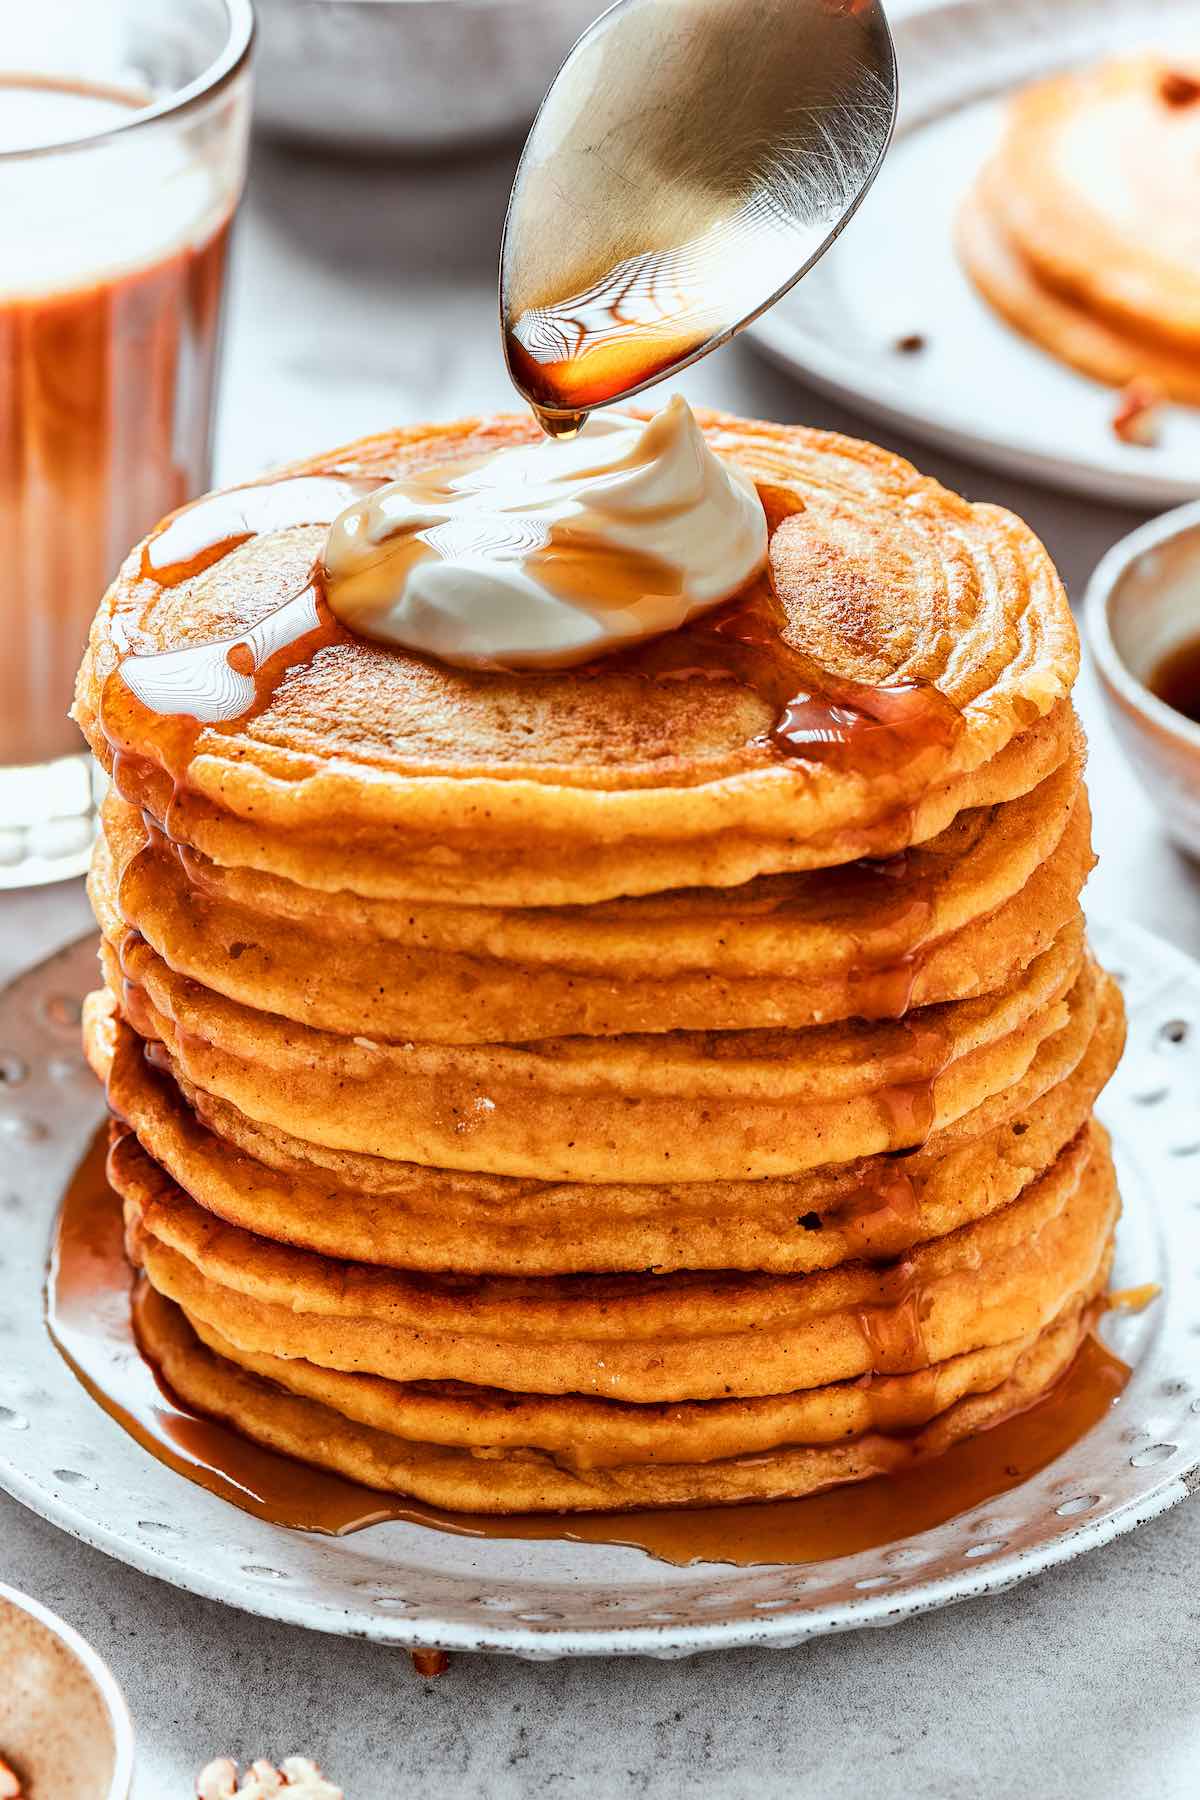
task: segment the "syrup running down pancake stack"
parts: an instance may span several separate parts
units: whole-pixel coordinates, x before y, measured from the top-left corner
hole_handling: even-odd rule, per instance
[[[968,273],[985,298],[1020,332],[1081,371],[1116,387],[1147,377],[1168,397],[1200,405],[1200,113],[1200,62],[1183,65],[1146,55],[1111,61],[1037,84],[1016,97],[1000,148],[982,172],[959,214],[958,245]]]
[[[1029,1407],[1063,1376],[1102,1306],[1119,1203],[1106,1139],[1091,1110],[1122,1048],[1120,998],[1087,953],[1078,896],[1092,862],[1080,734],[1070,704],[1078,647],[1062,588],[1038,541],[1009,513],[960,500],[886,452],[838,437],[708,415],[706,437],[755,477],[771,526],[769,573],[732,601],[672,633],[585,667],[514,675],[455,669],[348,635],[308,585],[329,522],[353,494],[401,472],[532,438],[533,427],[509,417],[392,434],[334,452],[267,484],[197,503],[134,551],[102,606],[79,682],[76,713],[114,779],[91,877],[105,984],[86,1009],[86,1045],[116,1114],[110,1176],[124,1203],[140,1343],[183,1402],[291,1455],[435,1505],[487,1513],[690,1505],[792,1496],[898,1469]]]

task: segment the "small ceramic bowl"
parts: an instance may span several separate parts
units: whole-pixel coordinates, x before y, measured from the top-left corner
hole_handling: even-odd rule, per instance
[[[303,0],[254,0],[259,32],[256,56],[255,121],[275,134],[335,148],[420,155],[503,139],[527,130],[546,90],[578,36],[604,9],[609,0]]]
[[[1200,636],[1200,502],[1191,502],[1153,520],[1121,540],[1103,557],[1088,586],[1085,609],[1087,636],[1117,735],[1173,841],[1190,854],[1200,858],[1200,726],[1159,699],[1146,684],[1167,655]]]
[[[23,1791],[52,1800],[128,1800],[133,1771],[133,1737],[128,1711],[118,1686],[105,1664],[72,1627],[26,1596],[0,1584],[0,1754],[23,1780]]]

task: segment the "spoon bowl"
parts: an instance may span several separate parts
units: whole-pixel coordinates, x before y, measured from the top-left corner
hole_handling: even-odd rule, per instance
[[[555,435],[575,431],[591,407],[628,397],[713,350],[769,306],[815,262],[852,216],[881,164],[896,119],[897,75],[891,36],[879,0],[619,0],[576,43],[537,114],[515,178],[501,250],[501,323],[509,376]]]

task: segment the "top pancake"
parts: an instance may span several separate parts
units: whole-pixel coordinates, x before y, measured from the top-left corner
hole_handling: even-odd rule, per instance
[[[770,578],[815,693],[840,683],[929,683],[961,714],[961,728],[866,768],[789,757],[770,737],[780,708],[754,684],[712,667],[712,619],[588,669],[514,675],[457,670],[359,639],[332,643],[292,670],[256,717],[201,731],[184,768],[163,774],[152,728],[126,737],[117,777],[123,792],[220,865],[262,869],[319,889],[524,905],[586,902],[686,886],[740,883],[757,875],[884,854],[940,831],[962,807],[1013,798],[1040,781],[1072,751],[1067,695],[1077,669],[1077,640],[1063,591],[1043,548],[1022,523],[996,507],[970,505],[883,450],[836,436],[704,414],[700,420],[716,451],[739,460],[759,483],[771,524]],[[325,534],[317,524],[257,535],[175,587],[159,586],[135,550],[101,606],[77,689],[76,714],[103,762],[114,761],[100,718],[101,689],[124,646],[141,655],[239,636],[304,586]],[[504,416],[387,434],[311,460],[299,472],[384,477],[533,437],[532,423]],[[679,678],[703,663],[706,678]]]
[[[1200,403],[1200,93],[1191,93],[1197,69],[1138,55],[1037,84],[1016,97],[1001,148],[984,171],[960,221],[960,248],[973,279],[1011,322],[1068,362],[1114,385],[1148,374],[1178,399]]]

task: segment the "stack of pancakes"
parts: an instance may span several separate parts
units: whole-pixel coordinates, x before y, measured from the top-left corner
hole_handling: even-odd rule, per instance
[[[902,1467],[1033,1404],[1068,1368],[1105,1290],[1118,1202],[1107,1142],[1091,1111],[1122,1047],[1120,999],[1086,950],[1078,898],[1092,859],[1079,730],[1069,703],[1078,647],[1062,589],[1037,539],[1003,510],[967,504],[883,450],[814,432],[704,416],[709,440],[757,479],[771,526],[770,582],[791,664],[806,658],[813,691],[937,690],[957,729],[796,749],[744,665],[713,654],[752,596],[641,649],[582,669],[515,675],[459,671],[340,634],[278,679],[251,716],[179,737],[126,714],[117,757],[101,716],[119,656],[230,639],[304,584],[324,539],[319,525],[253,535],[170,587],[135,552],[104,601],[80,679],[76,713],[115,778],[91,875],[106,985],[86,1009],[87,1046],[118,1118],[111,1176],[124,1201],[142,1346],[183,1401],[264,1443],[382,1489],[469,1511],[612,1509],[788,1497]],[[533,428],[505,418],[370,439],[304,466],[303,473],[383,477],[523,439]]]
[[[967,271],[987,300],[1017,329],[1062,360],[1115,387],[1147,377],[1177,401],[1200,403],[1200,64],[1184,66],[1151,55],[1116,60],[1037,84],[1017,96],[1000,149],[981,174],[959,217],[959,246]]]

